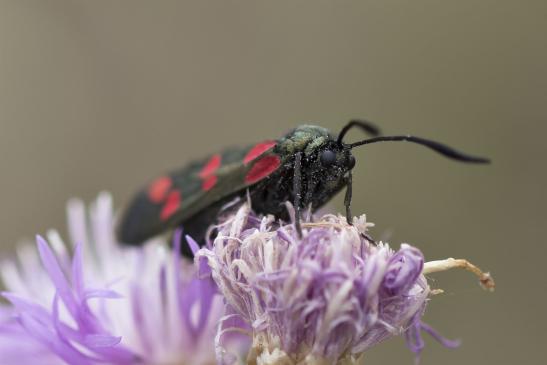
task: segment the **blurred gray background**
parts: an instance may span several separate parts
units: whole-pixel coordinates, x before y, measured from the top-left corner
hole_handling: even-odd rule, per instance
[[[442,141],[472,153],[492,157],[492,166],[469,166],[444,159],[423,148],[406,144],[380,144],[356,150],[357,164],[354,179],[354,209],[378,224],[372,233],[378,236],[391,231],[391,243],[409,242],[421,248],[429,260],[451,256],[468,258],[495,275],[498,286],[494,294],[483,293],[474,277],[463,271],[435,275],[433,285],[447,291],[430,302],[426,320],[448,337],[464,339],[460,350],[448,350],[429,340],[421,364],[537,364],[545,362],[546,324],[545,238],[546,208],[547,52],[547,3],[543,1],[177,1],[0,1],[0,237],[4,253],[20,240],[52,227],[64,228],[64,203],[74,195],[91,201],[103,188],[112,192],[120,208],[134,191],[153,176],[222,147],[276,137],[299,123],[314,122],[336,131],[350,118],[361,117],[377,122],[387,134],[409,133]],[[413,364],[413,356],[397,338],[369,352],[368,364]],[[342,209],[343,196],[333,202],[335,209]],[[362,138],[357,131],[350,138]]]

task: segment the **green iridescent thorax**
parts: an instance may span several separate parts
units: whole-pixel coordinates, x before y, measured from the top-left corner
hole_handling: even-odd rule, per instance
[[[334,139],[327,129],[318,126],[310,125],[301,125],[293,130],[280,140],[277,147],[282,153],[286,153],[291,155],[297,152],[304,152],[305,156],[309,156],[315,152],[320,147],[326,144],[328,141]]]

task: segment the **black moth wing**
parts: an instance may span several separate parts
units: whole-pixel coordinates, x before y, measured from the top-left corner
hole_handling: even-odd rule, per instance
[[[244,162],[252,147],[234,147],[226,149],[222,152],[191,163],[180,169],[172,172],[153,181],[139,192],[135,196],[123,216],[118,229],[119,238],[122,243],[136,245],[169,229],[175,228],[194,216],[230,197],[238,194],[244,194],[245,189],[257,183],[249,181],[246,178],[254,164]],[[275,143],[255,159],[258,160],[266,155],[274,155]]]

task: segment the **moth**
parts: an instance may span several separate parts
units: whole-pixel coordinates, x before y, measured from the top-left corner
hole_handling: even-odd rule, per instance
[[[375,143],[404,141],[424,146],[446,157],[460,162],[484,164],[490,161],[485,158],[472,156],[433,140],[407,135],[382,136],[379,129],[373,124],[364,120],[350,120],[336,136],[324,128],[313,125],[300,125],[280,138],[265,140],[251,146],[230,148],[190,163],[186,166],[154,179],[135,195],[122,217],[118,230],[119,241],[131,245],[139,245],[151,237],[180,226],[199,243],[203,245],[208,227],[214,224],[221,209],[230,202],[239,197],[245,199],[248,195],[254,212],[261,214],[272,214],[282,220],[290,219],[284,202],[291,201],[295,211],[295,227],[301,236],[301,213],[303,209],[317,210],[345,187],[344,202],[348,224],[352,222],[351,206],[352,194],[352,171],[357,163],[351,151],[357,147]],[[350,144],[344,141],[346,134],[356,127],[371,137]],[[191,257],[190,249],[184,248],[183,254]]]

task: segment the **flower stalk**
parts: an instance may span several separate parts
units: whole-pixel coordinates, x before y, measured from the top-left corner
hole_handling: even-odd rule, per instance
[[[422,273],[425,275],[433,273],[445,271],[458,268],[467,270],[479,277],[480,285],[486,290],[490,291],[494,291],[495,287],[495,283],[492,277],[489,272],[484,272],[476,266],[465,259],[460,259],[448,258],[446,259],[427,262],[424,264],[424,268]]]

